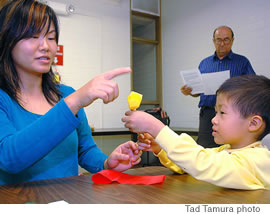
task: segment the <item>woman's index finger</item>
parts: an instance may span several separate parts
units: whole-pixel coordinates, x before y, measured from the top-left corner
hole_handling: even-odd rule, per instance
[[[122,67],[124,68],[119,68],[109,71],[105,73],[104,74],[104,78],[108,80],[110,80],[116,77],[117,76],[124,74],[129,73],[131,72],[131,68],[129,67]]]

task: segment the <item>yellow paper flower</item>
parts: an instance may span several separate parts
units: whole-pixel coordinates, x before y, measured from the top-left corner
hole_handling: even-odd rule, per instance
[[[131,91],[130,95],[128,97],[128,102],[130,110],[135,110],[140,107],[140,106],[142,99],[143,95],[139,93],[132,91]]]

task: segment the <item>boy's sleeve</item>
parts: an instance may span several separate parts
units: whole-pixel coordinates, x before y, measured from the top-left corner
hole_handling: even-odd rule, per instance
[[[165,151],[162,149],[156,156],[158,157],[162,165],[163,165],[174,172],[180,174],[184,174],[185,172],[178,166],[169,159]]]
[[[254,150],[246,149],[242,151],[230,153],[224,150],[225,145],[217,148],[210,149],[206,149],[196,143],[193,138],[186,134],[179,135],[172,131],[169,127],[165,126],[158,135],[155,140],[164,150],[167,154],[168,158],[184,171],[196,178],[222,187],[238,189],[246,189],[250,190],[255,189],[262,189],[269,188],[270,169],[266,167],[267,160],[270,160],[270,152],[264,148],[249,148]]]

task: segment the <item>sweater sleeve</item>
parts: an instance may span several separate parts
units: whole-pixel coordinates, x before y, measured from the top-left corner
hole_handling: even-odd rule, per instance
[[[104,163],[107,158],[107,155],[105,154],[99,149],[94,141],[91,131],[87,118],[83,109],[81,109],[78,113],[78,117],[79,117],[81,121],[80,125],[77,129],[78,136],[79,140],[79,163],[81,167],[92,173],[95,173],[104,169]]]
[[[107,158],[107,155],[105,154],[99,149],[94,141],[91,130],[90,126],[89,126],[87,117],[83,108],[78,111],[77,116],[80,122],[79,126],[76,129],[78,137],[78,159],[79,165],[88,171],[92,173],[99,172],[97,171],[103,170],[104,166],[104,163]],[[61,85],[61,88],[63,92],[63,97],[65,97],[69,95],[75,91],[74,89],[70,87],[65,85]]]
[[[35,121],[21,130],[17,131],[8,117],[7,112],[8,105],[6,105],[5,100],[0,100],[0,169],[10,173],[18,173],[30,166],[50,152],[60,142],[68,135],[78,127],[80,122],[78,118],[75,117],[62,98],[52,109]]]
[[[270,158],[269,151],[264,148],[258,148],[253,150],[247,149],[242,151],[230,153],[224,150],[224,146],[212,149],[205,149],[196,143],[193,138],[186,134],[178,135],[169,128],[166,125],[160,132],[156,138],[156,142],[162,147],[167,154],[169,159],[186,172],[198,179],[223,187],[239,189],[246,189],[248,190],[269,188],[269,184],[270,170],[266,166],[266,164]]]

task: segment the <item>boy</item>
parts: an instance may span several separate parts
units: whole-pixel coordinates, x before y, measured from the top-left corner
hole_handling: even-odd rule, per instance
[[[136,133],[149,133],[155,140],[151,139],[147,134],[139,136],[139,147],[144,150],[153,151],[160,159],[161,163],[170,169],[181,174],[185,172],[200,180],[206,181],[215,185],[228,188],[252,190],[259,189],[270,189],[270,169],[269,165],[270,155],[270,151],[260,143],[262,139],[270,130],[270,80],[264,76],[252,75],[245,75],[229,79],[223,83],[217,91],[216,116],[212,119],[213,127],[213,135],[216,143],[220,145],[225,145],[216,148],[206,149],[196,143],[193,138],[186,134],[177,135],[172,130],[150,115],[140,111],[128,111],[122,120],[127,128]]]

